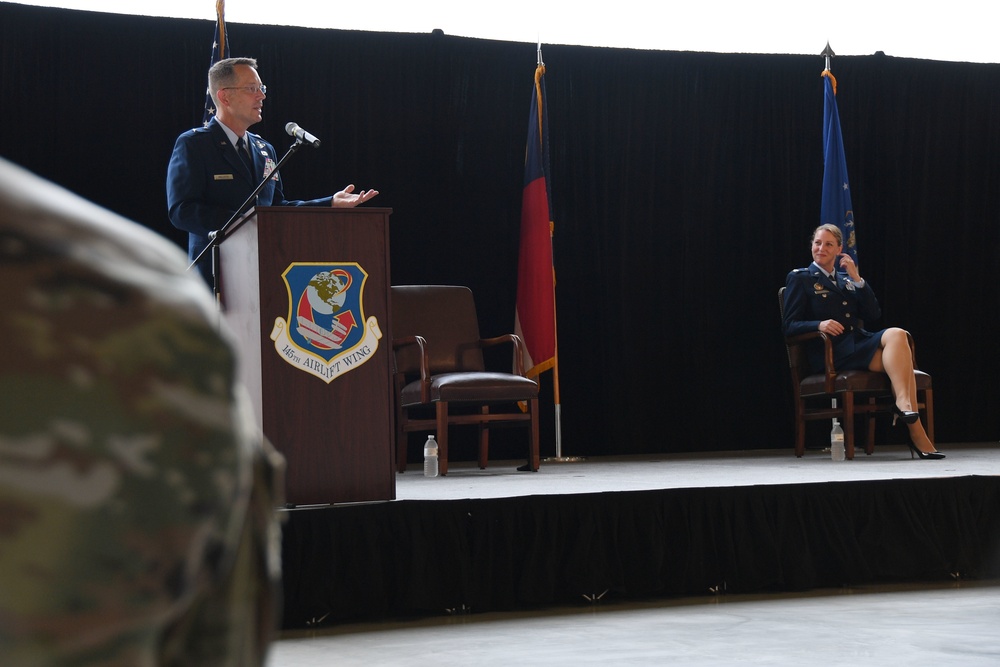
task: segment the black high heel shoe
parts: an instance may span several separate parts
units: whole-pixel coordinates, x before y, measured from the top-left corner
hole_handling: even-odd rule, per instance
[[[916,454],[919,459],[926,460],[938,460],[946,458],[944,454],[938,451],[930,452],[925,452],[919,449],[911,442],[907,442],[908,445],[911,451],[911,459],[913,458],[913,454]]]
[[[902,411],[893,403],[892,410],[894,414],[893,425],[895,425],[897,419],[901,420],[907,425],[915,423],[919,418],[919,413],[911,411]]]

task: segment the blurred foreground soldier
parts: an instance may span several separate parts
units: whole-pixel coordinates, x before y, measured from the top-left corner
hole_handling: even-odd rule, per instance
[[[184,253],[167,241],[0,159],[0,319],[5,338],[0,350],[0,666],[21,667],[62,665],[143,666],[242,666],[263,664],[276,624],[276,588],[280,571],[279,533],[275,515],[282,460],[259,435],[235,378],[237,364],[232,347],[217,329],[213,298],[196,275],[187,273]]]

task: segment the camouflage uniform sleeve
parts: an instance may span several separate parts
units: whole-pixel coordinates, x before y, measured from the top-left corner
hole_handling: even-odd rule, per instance
[[[280,460],[256,430],[235,378],[237,365],[233,348],[218,330],[211,297],[196,276],[186,274],[183,253],[161,238],[0,161],[0,319],[6,342],[0,349],[0,634],[0,665],[262,665],[274,625],[274,589],[279,571],[274,507],[280,502]]]

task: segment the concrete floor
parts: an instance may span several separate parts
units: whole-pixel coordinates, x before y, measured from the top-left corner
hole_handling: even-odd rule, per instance
[[[371,624],[353,624],[318,630],[287,633],[272,647],[268,667],[376,666],[450,667],[612,665],[819,665],[1000,666],[1000,581],[824,590],[795,595],[747,596],[730,595],[626,604],[585,603],[577,607],[505,614],[479,614]]]

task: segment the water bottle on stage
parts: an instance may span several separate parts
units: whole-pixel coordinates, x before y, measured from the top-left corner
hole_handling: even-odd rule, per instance
[[[429,435],[424,447],[424,477],[437,477],[439,474],[439,467],[438,446],[434,435]]]

